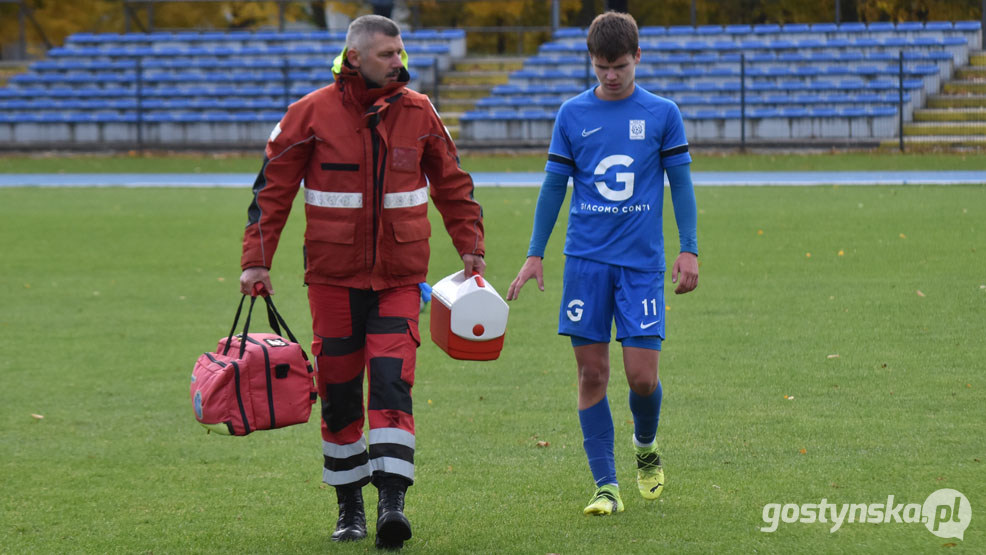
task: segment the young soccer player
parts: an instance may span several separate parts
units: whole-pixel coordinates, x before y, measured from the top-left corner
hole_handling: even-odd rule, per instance
[[[586,42],[598,85],[565,102],[558,112],[549,149],[546,174],[535,210],[534,225],[527,259],[509,288],[507,300],[515,300],[524,284],[533,277],[543,292],[542,260],[545,248],[566,193],[569,177],[574,183],[565,248],[566,257],[558,334],[570,336],[578,369],[578,410],[585,450],[597,489],[583,512],[588,515],[607,515],[624,510],[617,481],[614,456],[614,425],[606,393],[610,373],[609,347],[614,319],[622,347],[625,371],[630,388],[629,405],[633,417],[638,489],[645,499],[656,499],[662,492],[665,481],[656,439],[662,394],[658,366],[661,343],[665,336],[664,272],[665,268],[662,223],[665,171],[668,176],[681,249],[670,275],[677,295],[694,290],[698,282],[695,198],[689,171],[690,158],[680,113],[676,105],[635,85],[635,70],[641,56],[636,21],[626,13],[607,12],[593,19]]]

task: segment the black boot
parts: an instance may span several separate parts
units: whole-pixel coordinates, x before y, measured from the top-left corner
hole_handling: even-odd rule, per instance
[[[364,507],[361,488],[351,486],[349,487],[336,487],[339,511],[339,515],[334,533],[332,534],[331,539],[339,542],[360,540],[366,537],[367,533]]]
[[[408,481],[399,477],[388,477],[380,480],[377,485],[379,490],[378,517],[376,528],[376,547],[381,549],[398,550],[402,548],[405,541],[411,538],[411,526],[403,512],[405,495],[408,485]]]

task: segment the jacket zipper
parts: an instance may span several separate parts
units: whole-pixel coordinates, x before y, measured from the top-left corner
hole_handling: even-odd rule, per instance
[[[372,200],[373,205],[372,218],[372,231],[373,243],[372,256],[370,262],[370,270],[375,266],[378,235],[379,216],[378,207],[378,168],[379,146],[380,138],[374,127],[370,128],[372,150],[373,184],[373,190],[374,192]]]
[[[372,269],[375,265],[377,250],[380,219],[383,202],[383,196],[386,160],[386,149],[381,153],[381,137],[374,127],[370,127],[373,159],[373,183],[374,187],[373,210],[373,256],[370,267]]]

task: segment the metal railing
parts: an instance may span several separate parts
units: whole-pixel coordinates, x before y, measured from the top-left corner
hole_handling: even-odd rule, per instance
[[[900,49],[894,56],[883,56],[882,66],[865,59],[855,62],[844,62],[840,65],[846,70],[842,81],[848,83],[857,70],[860,76],[867,75],[866,68],[879,70],[878,77],[860,83],[860,88],[856,89],[858,101],[845,97],[839,99],[847,108],[894,107],[896,111],[893,125],[889,128],[885,116],[873,137],[828,137],[826,142],[834,144],[880,144],[886,147],[893,143],[903,152],[907,147],[907,126],[913,122],[913,114],[929,93],[923,79],[919,80],[914,68],[917,64],[911,53]],[[738,120],[738,132],[735,136],[716,138],[713,143],[739,146],[742,150],[765,142],[762,137],[752,137],[753,123],[761,118],[758,108],[772,103],[764,98],[764,92],[782,90],[770,84],[772,78],[762,70],[762,66],[744,53],[740,53],[731,77],[719,75],[715,78],[722,86],[718,107],[722,120]],[[637,85],[676,102],[687,118],[696,111],[688,99],[697,95],[686,92],[675,92],[676,87],[666,80],[638,78]],[[597,83],[588,55],[585,55],[584,76],[581,83],[586,89],[594,87]],[[831,92],[854,89],[832,89],[833,81],[827,81],[821,87]],[[827,107],[836,100],[834,95],[829,101],[820,96],[819,105]],[[802,87],[807,96],[815,91],[809,81]],[[883,91],[877,102],[867,92]],[[786,141],[793,145],[799,142],[795,137]],[[783,143],[783,139],[766,142]],[[926,78],[940,79],[939,75]],[[784,77],[773,77],[778,81]],[[791,84],[796,81],[792,75]]]

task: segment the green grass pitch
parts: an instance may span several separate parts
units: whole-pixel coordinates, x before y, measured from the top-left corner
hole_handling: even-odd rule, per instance
[[[644,502],[634,490],[627,391],[616,348],[609,396],[617,429],[617,465],[627,512],[605,519],[580,514],[593,486],[581,446],[576,409],[575,367],[569,343],[555,333],[561,278],[563,216],[548,247],[544,294],[529,282],[511,311],[504,352],[496,362],[472,363],[450,360],[428,338],[428,315],[423,315],[416,386],[417,484],[408,492],[408,515],[415,531],[406,553],[933,552],[953,543],[957,552],[986,551],[986,396],[984,328],[986,301],[986,187],[918,187],[698,188],[701,283],[693,294],[667,297],[669,326],[660,365],[665,392],[659,436],[669,485],[659,502]],[[0,284],[0,553],[373,553],[372,539],[353,545],[333,545],[334,494],[321,483],[317,409],[310,424],[238,438],[209,435],[194,421],[187,391],[193,361],[227,332],[236,305],[239,247],[249,192],[223,189],[17,189],[0,189],[0,235],[4,239]],[[974,513],[963,540],[934,537],[921,523],[847,523],[833,534],[827,524],[781,523],[775,533],[760,532],[767,503],[882,503],[892,494],[899,502],[918,503],[940,488],[957,489],[969,499]],[[489,280],[504,295],[525,254],[537,190],[484,188],[475,191],[486,212]],[[298,205],[277,255],[274,272],[278,306],[305,344],[311,339],[301,264],[301,213]],[[456,255],[435,219],[430,282],[459,269]],[[666,243],[676,245],[670,202],[666,202]],[[366,488],[372,534],[376,490]]]

